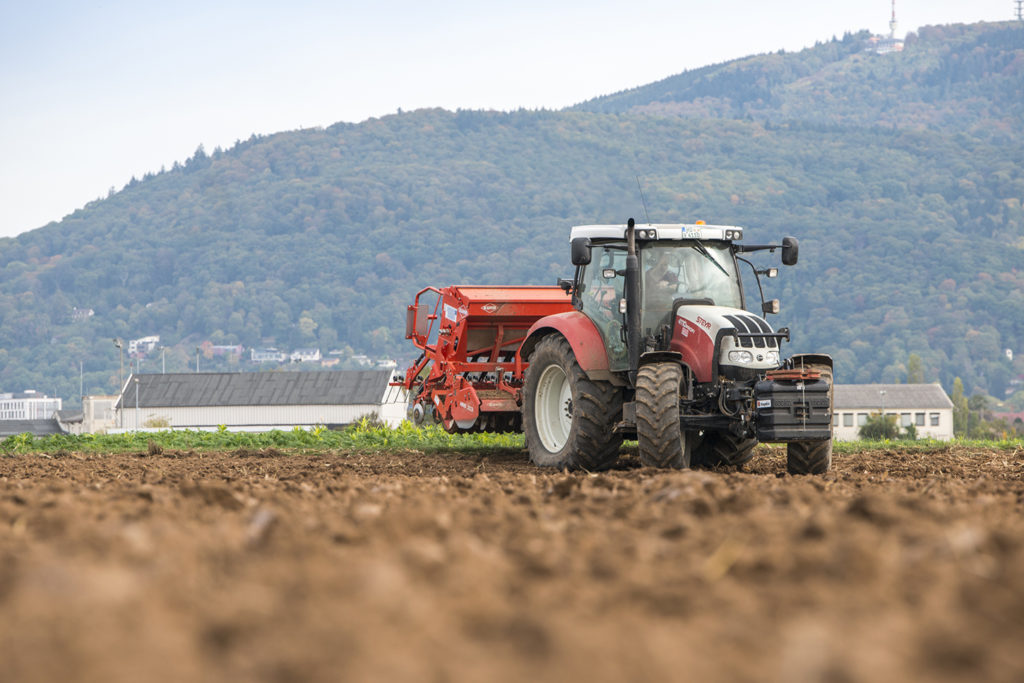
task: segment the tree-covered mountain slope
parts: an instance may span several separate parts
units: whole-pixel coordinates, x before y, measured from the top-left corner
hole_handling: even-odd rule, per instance
[[[76,400],[82,370],[84,393],[115,391],[119,359],[110,339],[161,335],[170,371],[191,368],[200,342],[335,349],[408,359],[414,350],[403,340],[404,308],[422,286],[456,284],[549,284],[569,274],[568,231],[572,224],[643,219],[636,177],[640,177],[652,221],[703,221],[747,225],[746,239],[763,243],[791,233],[801,239],[801,262],[767,285],[769,295],[783,299],[783,312],[773,322],[793,329],[792,351],[825,351],[836,357],[839,382],[899,381],[910,352],[922,356],[927,381],[963,378],[969,390],[1001,391],[1014,372],[1002,349],[1019,349],[1024,326],[1024,154],[1018,126],[993,135],[992,129],[824,123],[830,103],[818,102],[815,117],[664,116],[652,111],[493,112],[424,110],[350,124],[252,138],[226,151],[199,152],[181,166],[140,180],[44,228],[0,241],[0,390],[35,388]],[[863,87],[853,69],[841,71],[853,91]],[[990,118],[1013,116],[992,104]],[[150,359],[141,370],[157,371],[160,362]]]
[[[903,52],[878,55],[867,47],[868,32],[855,33],[797,52],[749,57],[682,73],[655,83],[581,103],[576,109],[605,113],[641,113],[718,118],[751,118],[764,121],[798,120],[828,125],[933,128],[968,130],[989,129],[992,135],[1017,134],[1024,110],[1024,24],[1018,22],[924,27],[907,36]]]

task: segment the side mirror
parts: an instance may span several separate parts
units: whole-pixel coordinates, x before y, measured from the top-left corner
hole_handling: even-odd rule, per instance
[[[778,299],[773,299],[768,301],[763,302],[762,307],[762,312],[766,314],[777,314],[781,311],[780,300]]]
[[[799,249],[798,240],[794,237],[783,237],[782,246],[782,251],[781,260],[784,265],[791,266],[796,264],[798,260],[798,255]]]
[[[589,237],[579,237],[571,240],[571,263],[575,266],[582,266],[591,264],[591,241]]]

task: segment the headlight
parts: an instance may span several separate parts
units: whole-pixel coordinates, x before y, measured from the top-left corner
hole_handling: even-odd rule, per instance
[[[742,350],[731,350],[728,354],[728,358],[730,362],[737,363],[748,364],[753,361],[753,356],[750,351]]]
[[[772,350],[773,351],[768,351],[765,355],[766,362],[777,365],[779,364],[780,360],[778,351]]]

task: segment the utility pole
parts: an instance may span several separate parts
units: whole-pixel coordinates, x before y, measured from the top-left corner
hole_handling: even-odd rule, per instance
[[[118,389],[120,397],[123,399],[123,389],[124,385],[123,376],[123,342],[118,338],[114,338],[113,340],[114,346],[119,350],[119,364],[120,368],[119,373],[119,384]],[[123,413],[124,409],[123,400],[122,400],[121,410],[119,412],[119,428],[123,428]]]
[[[135,389],[135,431],[138,432],[139,428],[139,392],[140,380],[137,374],[134,379]]]

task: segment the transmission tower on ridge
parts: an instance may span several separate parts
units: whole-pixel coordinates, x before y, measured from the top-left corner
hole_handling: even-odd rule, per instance
[[[896,17],[895,4],[895,0],[891,0],[892,5],[891,18],[889,24],[890,33],[886,36],[882,35],[872,35],[866,42],[865,49],[880,55],[903,51],[904,47],[904,41],[897,37],[897,33],[898,23]],[[1015,1],[1024,3],[1024,0],[1015,0]]]
[[[1017,20],[1024,21],[1024,0],[1015,0],[1016,8],[1015,12]]]

